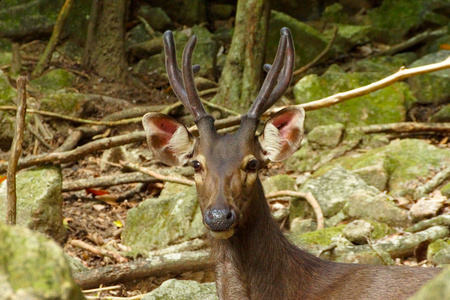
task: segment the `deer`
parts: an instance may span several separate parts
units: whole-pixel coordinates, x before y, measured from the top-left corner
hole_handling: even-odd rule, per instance
[[[197,41],[196,35],[190,38],[183,51],[181,71],[177,64],[173,33],[168,31],[163,34],[166,67],[169,81],[175,94],[192,116],[198,129],[198,136],[194,136],[184,125],[174,118],[160,113],[146,113],[142,120],[148,145],[153,152],[155,158],[170,166],[179,166],[188,163],[193,169],[199,204],[210,243],[218,297],[222,300],[337,299],[405,299],[414,294],[426,282],[440,272],[440,268],[425,268],[402,266],[382,266],[342,263],[323,260],[295,246],[288,240],[272,217],[258,173],[270,162],[280,162],[292,155],[299,147],[304,135],[305,110],[297,106],[289,106],[277,112],[267,120],[261,132],[257,134],[261,116],[284,94],[291,82],[294,65],[294,49],[292,36],[289,28],[283,28],[273,65],[264,65],[267,74],[259,93],[247,113],[242,115],[239,129],[234,133],[222,135],[217,132],[214,119],[204,108],[194,82],[194,73],[200,69],[198,65],[192,65],[192,54]]]

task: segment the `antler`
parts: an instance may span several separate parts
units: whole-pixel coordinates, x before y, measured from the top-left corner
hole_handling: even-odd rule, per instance
[[[175,44],[172,31],[166,31],[164,34],[164,45],[166,60],[166,67],[170,83],[176,95],[183,104],[194,117],[196,122],[203,117],[209,115],[206,111],[201,101],[196,88],[194,80],[194,72],[197,72],[201,69],[199,65],[191,66],[192,54],[197,41],[197,37],[193,36],[190,38],[183,52],[182,63],[182,72],[177,65],[175,46]]]
[[[247,116],[257,119],[279,99],[288,88],[292,78],[294,63],[294,47],[291,32],[287,27],[281,29],[281,36],[276,56],[274,61],[273,66],[268,65],[264,65],[264,70],[269,70],[267,76],[255,101],[247,113]]]

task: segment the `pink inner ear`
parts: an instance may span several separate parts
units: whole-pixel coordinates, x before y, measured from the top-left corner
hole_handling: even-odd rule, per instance
[[[288,138],[292,128],[296,125],[295,120],[296,115],[292,112],[286,112],[276,117],[272,120],[272,124],[278,129],[280,134],[284,139]]]
[[[154,126],[159,132],[158,137],[161,144],[166,145],[170,140],[177,129],[178,129],[179,125],[171,120],[166,118],[153,118],[152,122]]]

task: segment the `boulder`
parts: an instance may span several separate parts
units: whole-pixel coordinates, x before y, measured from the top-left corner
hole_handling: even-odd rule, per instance
[[[63,199],[61,190],[62,184],[62,176],[60,166],[44,166],[19,172],[16,176],[17,214],[17,224],[36,230],[53,238],[58,242],[62,242],[65,238],[67,233],[63,225],[62,206]],[[0,184],[0,218],[2,221],[6,219],[6,211],[7,179]]]
[[[288,175],[284,174],[280,174],[278,175],[272,176],[264,180],[262,184],[264,189],[265,194],[267,194],[283,190],[290,190],[294,191],[295,189],[295,179]]]
[[[433,104],[435,105],[443,103],[450,103],[450,69],[446,69],[435,72],[424,74],[420,76],[415,76],[409,79],[408,81],[411,87],[411,89],[419,104]],[[450,50],[442,50],[437,52],[428,54],[422,57],[411,64],[410,67],[417,67],[429,64],[440,62],[444,60],[450,56]]]
[[[309,131],[320,125],[328,125],[336,123],[341,123],[345,125],[357,126],[373,124],[379,124],[400,122],[405,120],[405,104],[415,101],[407,84],[399,82],[370,94],[366,95],[329,107],[308,112],[308,117],[305,122],[305,129]],[[346,73],[338,65],[333,65],[321,76],[313,74],[304,77],[294,86],[295,104],[301,104],[320,99],[342,92],[354,89],[371,83],[382,78],[381,74],[373,73]]]
[[[425,284],[413,297],[409,298],[411,300],[422,300],[443,299],[447,299],[450,294],[450,286],[449,282],[450,274],[450,267],[446,267],[441,273],[433,279]]]
[[[62,300],[78,300],[85,299],[80,289],[74,282],[71,276],[71,270],[62,249],[52,240],[41,234],[19,226],[10,226],[0,223],[0,261],[0,299],[12,299],[17,300],[22,299],[45,300],[61,299]]]
[[[156,199],[153,198],[143,201],[139,206],[129,210],[125,227],[122,236],[124,244],[130,246],[132,251],[139,252],[145,255],[149,251],[162,248],[174,244],[204,236],[206,234],[206,230],[202,222],[202,215],[197,200],[197,195],[195,187],[190,187],[178,184],[170,183],[166,183],[161,195]]]

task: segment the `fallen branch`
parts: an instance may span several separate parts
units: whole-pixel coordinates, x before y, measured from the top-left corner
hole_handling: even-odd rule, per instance
[[[21,169],[36,165],[49,164],[59,164],[71,162],[81,159],[87,155],[102,150],[104,150],[131,143],[142,142],[145,140],[145,132],[141,131],[135,132],[129,134],[106,138],[90,142],[73,150],[62,152],[55,152],[47,154],[28,156],[18,161],[18,168]],[[0,163],[0,174],[6,171],[7,163]]]
[[[134,261],[124,264],[112,265],[92,270],[80,272],[73,274],[74,280],[82,289],[93,288],[102,285],[107,285],[120,282],[125,282],[145,278],[151,276],[160,276],[169,273],[175,275],[190,271],[201,271],[212,270],[213,265],[209,258],[210,258],[209,252],[202,250],[200,251],[179,253],[156,256],[143,260]]]
[[[136,171],[138,171],[151,176],[155,178],[156,179],[166,182],[171,182],[190,186],[194,186],[195,182],[194,181],[182,178],[178,178],[159,174],[153,171],[146,168],[141,167],[137,165],[123,161],[120,161],[120,162],[119,166],[126,167]]]
[[[148,175],[141,172],[133,172],[129,173],[107,176],[93,178],[81,179],[69,181],[63,181],[62,188],[62,192],[67,192],[81,190],[88,188],[108,187],[116,185],[134,183],[147,183],[160,182],[153,177]]]
[[[72,122],[77,123],[94,125],[113,126],[125,125],[139,123],[142,121],[142,117],[118,120],[119,121],[101,121],[91,120],[63,115],[58,113],[40,110],[34,109],[28,109],[26,113],[34,114],[38,114],[49,117],[52,117]],[[17,111],[17,107],[13,106],[0,106],[0,110],[12,110]]]
[[[74,246],[90,252],[96,255],[101,256],[106,256],[112,259],[118,263],[124,263],[128,262],[128,259],[113,251],[108,250],[96,247],[92,245],[86,243],[80,240],[72,240],[71,239],[70,244]]]
[[[415,198],[419,198],[429,193],[438,186],[450,177],[450,166],[446,168],[437,173],[434,177],[422,186],[418,187],[415,192]]]
[[[422,132],[431,132],[450,133],[450,123],[426,123],[404,122],[400,122],[398,123],[382,124],[378,124],[358,127],[354,128],[360,131],[367,134],[376,133],[399,133]]]
[[[284,190],[282,191],[281,191],[270,193],[266,195],[266,198],[269,199],[286,196],[301,198],[302,198],[306,199],[313,209],[315,213],[317,222],[317,230],[325,228],[324,227],[324,218],[322,210],[319,204],[315,198],[312,194],[313,193],[307,193],[297,192],[288,190]]]
[[[450,229],[450,215],[440,215],[428,220],[424,220],[406,229],[407,232],[416,232],[424,230],[434,226],[440,225],[449,227]]]
[[[18,92],[17,96],[18,108],[16,116],[16,123],[13,141],[11,148],[11,157],[10,155],[7,171],[7,203],[6,224],[12,225],[16,225],[16,206],[17,202],[16,187],[16,175],[18,162],[22,149],[23,137],[25,125],[25,118],[27,107],[26,85],[27,81],[26,77],[20,75],[17,80]]]

